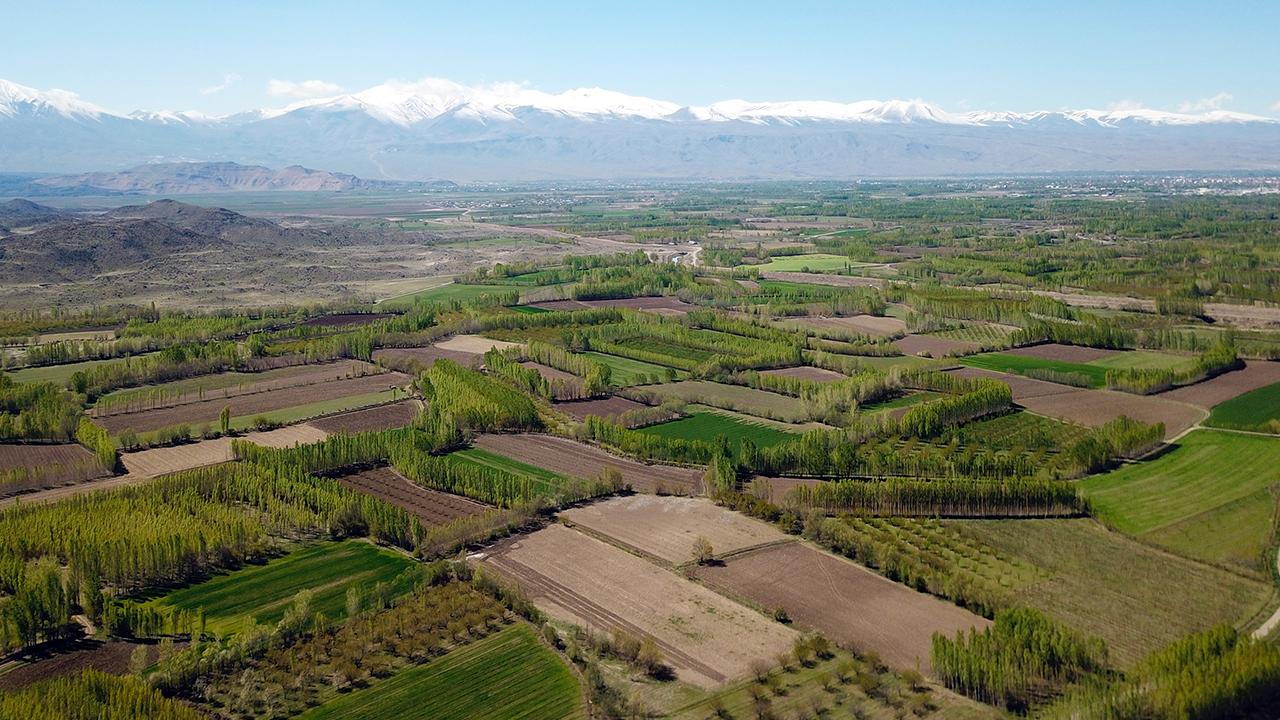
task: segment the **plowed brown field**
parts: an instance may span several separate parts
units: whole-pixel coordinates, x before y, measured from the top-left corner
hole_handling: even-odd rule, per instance
[[[703,470],[662,465],[650,465],[613,455],[596,447],[554,436],[537,434],[478,435],[475,446],[565,475],[582,478],[598,477],[608,466],[621,472],[624,482],[641,492],[654,492],[661,486],[671,492],[693,493],[700,488]]]
[[[554,408],[578,420],[584,420],[589,416],[593,416],[610,419],[627,412],[649,407],[641,403],[617,396],[613,396],[604,399],[555,403]]]
[[[785,377],[789,377],[817,382],[834,382],[847,379],[847,376],[835,371],[820,368],[804,366],[791,367],[761,371],[760,375],[769,375]]]
[[[1243,369],[1229,372],[1202,382],[1161,393],[1158,397],[1187,403],[1207,409],[1245,393],[1280,381],[1280,362],[1272,361],[1249,361]]]
[[[407,400],[330,416],[311,421],[308,424],[327,433],[352,433],[382,430],[403,427],[411,423],[419,412],[419,403],[415,400]]]
[[[432,490],[416,485],[391,468],[383,467],[337,478],[342,484],[401,508],[427,525],[439,525],[460,517],[483,514],[486,507],[480,503],[458,496]]]

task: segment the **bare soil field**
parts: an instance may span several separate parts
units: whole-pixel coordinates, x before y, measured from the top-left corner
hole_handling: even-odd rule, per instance
[[[570,382],[574,382],[580,379],[571,373],[531,361],[525,361],[520,363],[524,367],[537,370],[541,376],[549,382],[560,380]]]
[[[680,316],[698,307],[673,297],[660,296],[658,297],[645,297],[593,300],[560,300],[531,303],[532,306],[554,311],[572,311],[606,307],[623,307],[646,311],[661,315]]]
[[[762,608],[784,607],[796,623],[819,630],[834,641],[850,644],[860,650],[875,650],[887,664],[897,669],[916,669],[928,673],[932,634],[938,632],[953,636],[956,631],[989,626],[987,620],[954,605],[893,582],[864,567],[801,542],[770,546],[732,557],[723,565],[699,566],[694,573],[698,579],[729,594],[744,597]]]
[[[795,378],[823,383],[844,380],[848,377],[836,371],[807,366],[791,367],[761,371],[760,375],[768,375]]]
[[[444,350],[455,351],[482,355],[489,350],[495,348],[502,350],[513,347],[519,347],[520,343],[515,343],[487,338],[477,335],[457,335],[436,343],[435,347]]]
[[[440,525],[461,517],[483,514],[486,505],[458,496],[421,487],[406,479],[392,468],[384,467],[344,476],[337,479],[344,485],[397,506],[419,519],[426,525]]]
[[[397,402],[330,416],[312,421],[307,424],[326,433],[332,434],[342,432],[350,434],[361,432],[383,430],[402,427],[411,424],[421,407],[416,399]]]
[[[584,420],[589,416],[611,419],[627,412],[649,407],[641,403],[629,399],[615,396],[602,399],[554,403],[554,408],[580,421]]]
[[[1272,361],[1249,361],[1243,369],[1229,372],[1199,383],[1178,388],[1159,394],[1159,398],[1188,403],[1207,409],[1247,392],[1269,385],[1280,382],[1280,362]]]
[[[641,492],[655,492],[661,488],[671,492],[694,493],[701,487],[702,470],[664,465],[650,465],[613,455],[596,447],[554,436],[537,434],[478,435],[474,443],[477,447],[507,456],[535,466],[573,477],[590,478],[599,476],[605,468],[612,467],[621,472],[624,482]]]
[[[13,692],[40,681],[75,674],[90,668],[117,675],[123,675],[129,672],[132,653],[137,646],[151,645],[150,657],[153,662],[158,656],[158,645],[154,643],[141,643],[114,639],[107,641],[79,638],[73,641],[61,642],[45,646],[39,651],[19,658],[24,664],[0,672],[0,691]]]
[[[812,317],[798,318],[790,322],[800,325],[806,325],[821,329],[842,330],[877,337],[885,337],[906,332],[906,323],[897,318],[866,315],[859,315],[846,317]]]
[[[1036,413],[1092,427],[1098,427],[1122,415],[1147,423],[1164,422],[1166,427],[1165,439],[1172,438],[1203,420],[1207,415],[1206,411],[1186,403],[1166,399],[1167,393],[1160,396],[1143,396],[1108,390],[1081,389],[1009,374],[975,368],[964,368],[948,371],[961,376],[994,378],[1010,384],[1014,402]]]
[[[372,356],[374,360],[404,370],[411,370],[415,372],[427,369],[438,359],[443,358],[451,360],[466,367],[470,367],[479,363],[481,354],[476,353],[442,349],[434,345],[424,347],[396,348],[385,348],[374,351]]]
[[[230,438],[224,437],[193,443],[120,454],[122,461],[130,475],[146,478],[233,460]],[[283,448],[320,441],[329,436],[327,432],[306,424],[301,424],[264,432],[255,432],[246,434],[241,438],[264,446]]]
[[[812,478],[774,477],[758,476],[752,479],[752,492],[774,504],[781,506],[790,490],[801,485],[810,486],[820,484],[823,480]]]
[[[147,399],[93,409],[91,414],[97,418],[119,415],[252,395],[268,391],[307,386],[339,380],[381,374],[383,369],[360,360],[353,360],[317,365],[296,365],[255,373],[230,373],[214,377],[234,377],[237,385],[203,391],[203,395],[196,389],[184,390],[182,395],[157,401]],[[194,381],[199,385],[198,378],[175,382],[187,387]]]
[[[1074,363],[1085,363],[1117,355],[1121,351],[1051,343],[1027,347],[1015,348],[1004,351],[1008,354]]]
[[[747,674],[753,661],[769,661],[790,649],[798,633],[699,585],[614,546],[561,525],[555,525],[501,544],[484,559],[485,563],[516,580],[536,605],[556,619],[600,632],[620,629],[640,637],[652,638],[680,680],[708,689]]]
[[[288,387],[230,398],[217,398],[165,408],[107,416],[98,422],[113,435],[129,427],[138,433],[186,423],[194,425],[217,423],[222,408],[229,406],[233,417],[249,416],[315,402],[321,400],[368,394],[406,385],[410,380],[409,376],[398,372],[388,372],[379,374],[302,386]]]
[[[310,318],[301,325],[320,327],[344,327],[367,324],[394,316],[394,313],[342,313]]]
[[[1280,308],[1220,303],[1205,303],[1204,308],[1205,315],[1241,328],[1267,329],[1280,326]],[[1125,310],[1152,313],[1156,311],[1156,304],[1154,300],[1120,296],[1098,295],[1037,290],[1030,290],[1034,293],[1053,298],[1071,306],[1100,309]]]
[[[884,287],[885,281],[877,278],[796,272],[777,271],[759,273],[762,279],[843,287]]]
[[[809,419],[808,409],[802,400],[777,393],[748,387],[700,380],[686,380],[677,382],[646,386],[629,391],[634,397],[659,399],[654,405],[668,398],[677,398],[688,403],[699,403],[784,422],[800,423]]]
[[[0,444],[0,475],[13,471],[26,471],[26,480],[5,483],[0,477],[0,495],[8,495],[104,477],[111,474],[100,465],[93,453],[78,444]]]
[[[618,497],[565,511],[559,516],[596,534],[607,536],[641,553],[654,556],[675,566],[693,561],[692,548],[699,536],[708,540],[716,557],[769,543],[786,542],[794,540],[773,526],[721,507],[704,498],[640,495]]]
[[[952,353],[976,350],[979,346],[973,343],[925,335],[909,334],[891,343],[906,355],[917,355],[921,353],[927,353],[932,357],[944,357]]]
[[[585,302],[569,299],[561,300],[546,301],[530,303],[530,306],[552,311],[574,311],[587,309],[592,307]]]

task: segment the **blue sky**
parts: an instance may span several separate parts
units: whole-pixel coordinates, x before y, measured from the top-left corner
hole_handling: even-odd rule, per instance
[[[519,82],[550,93],[590,85],[692,105],[727,99],[923,99],[949,110],[1043,110],[1140,106],[1171,110],[1215,107],[1280,117],[1280,1],[1260,2],[826,2],[561,2],[248,2],[4,2],[0,9],[6,31],[0,46],[0,77],[42,89],[62,87],[111,110],[191,109],[215,113],[286,104],[304,95],[342,90],[357,91],[386,81],[440,77],[468,84]]]

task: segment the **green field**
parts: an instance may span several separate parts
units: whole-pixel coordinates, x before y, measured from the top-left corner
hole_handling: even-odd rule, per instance
[[[1275,428],[1269,428],[1272,421],[1280,419],[1280,383],[1276,383],[1243,394],[1215,406],[1205,424],[1216,427],[1275,432]]]
[[[66,383],[75,372],[91,368],[98,365],[120,361],[120,357],[111,359],[95,360],[64,364],[14,370],[8,373],[13,380],[24,383],[45,382],[51,382],[61,385]]]
[[[1064,520],[1010,520],[946,521],[952,526],[994,549],[998,554],[1039,568],[1042,578],[1017,589],[1017,600],[1085,633],[1107,640],[1113,660],[1125,667],[1190,632],[1206,629],[1218,623],[1249,627],[1272,611],[1277,593],[1268,581],[1253,579],[1212,566],[1175,556],[1111,531],[1092,519]]]
[[[805,255],[782,256],[771,258],[767,263],[745,266],[757,268],[762,271],[773,272],[797,272],[804,271],[823,272],[842,271],[848,266],[857,267],[863,263],[851,262],[848,257],[828,254],[809,254]]]
[[[509,309],[515,312],[526,314],[538,314],[552,312],[552,311],[545,308],[528,305],[511,306]]]
[[[967,366],[1008,373],[1023,374],[1030,370],[1048,370],[1063,373],[1073,373],[1082,375],[1088,378],[1091,387],[1103,387],[1106,382],[1106,368],[1086,364],[1074,363],[1003,353],[988,353],[957,358],[957,362]]]
[[[525,624],[517,624],[451,652],[431,662],[401,671],[390,677],[321,705],[298,717],[305,720],[395,720],[401,718],[430,718],[434,720],[549,720],[585,717],[580,687],[573,673],[551,650],[545,648]]]
[[[925,401],[941,397],[941,393],[926,391],[919,392],[909,392],[889,399],[858,406],[858,410],[862,412],[871,413],[905,407],[909,407]]]
[[[1079,440],[1089,433],[1089,428],[1065,422],[1026,411],[1020,410],[1000,415],[977,420],[947,430],[937,441],[945,444],[953,437],[963,444],[999,451],[1015,451],[1061,450]]]
[[[314,592],[311,607],[331,619],[344,617],[347,588],[354,586],[367,596],[378,582],[388,583],[394,597],[412,590],[418,578],[418,564],[408,557],[382,549],[360,540],[314,544],[274,559],[262,565],[253,565],[172,591],[148,602],[159,609],[204,610],[208,630],[212,632],[237,631],[251,620],[264,624],[278,622],[299,590],[310,589]]]
[[[966,326],[927,334],[937,337],[959,341],[974,342],[986,347],[1001,346],[1007,346],[1009,338],[1014,331],[1011,327],[986,323],[977,323]]]
[[[1181,369],[1189,367],[1195,363],[1195,356],[1177,355],[1151,351],[1139,350],[1122,352],[1111,356],[1089,361],[1087,365],[1095,367],[1124,369],[1122,368],[1143,369]]]
[[[1275,501],[1269,489],[1280,482],[1280,439],[1201,429],[1184,436],[1170,451],[1155,459],[1133,464],[1081,481],[1081,489],[1090,498],[1099,517],[1121,531],[1197,559],[1226,564],[1253,572],[1263,571],[1262,556],[1267,547]]]
[[[376,306],[383,309],[397,307],[410,307],[416,302],[450,301],[454,300],[463,301],[473,300],[488,295],[504,295],[510,293],[515,289],[508,287],[489,285],[469,285],[454,283],[449,283],[444,285],[397,297],[382,301]]]
[[[796,434],[780,430],[762,423],[743,422],[727,416],[710,412],[694,412],[687,417],[643,428],[640,432],[667,438],[693,440],[714,441],[720,436],[724,436],[736,453],[744,440],[750,439],[759,447],[768,447],[797,438]]]
[[[666,380],[669,369],[663,366],[613,355],[595,352],[586,352],[582,354],[610,367],[611,371],[611,385],[618,387],[625,387],[652,382],[651,378],[656,376],[660,382]],[[686,373],[676,370],[675,374],[677,379],[685,377]]]
[[[545,485],[550,491],[560,487],[567,481],[565,477],[549,470],[524,463],[509,457],[477,448],[469,448],[448,453],[447,457],[458,461],[490,468],[528,477]]]

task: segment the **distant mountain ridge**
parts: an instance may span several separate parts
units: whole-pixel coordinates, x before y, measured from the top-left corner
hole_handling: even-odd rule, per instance
[[[360,92],[216,118],[190,112],[111,113],[64,91],[41,91],[0,80],[0,171],[67,172],[193,160],[275,167],[307,165],[370,178],[412,180],[445,177],[461,181],[588,179],[790,179],[1040,173],[1075,171],[1280,170],[1280,121],[1220,110],[1196,114],[1149,110],[950,113],[921,101],[779,102],[727,101],[693,107],[594,88],[550,94],[516,86],[470,87],[442,80],[385,84]],[[273,183],[343,183],[342,177],[287,176],[279,179],[253,172],[190,180],[196,185],[225,181],[231,188]],[[142,170],[126,178],[92,178],[91,182],[157,187]]]
[[[87,190],[94,189],[125,193],[150,194],[183,194],[243,191],[329,191],[380,190],[399,187],[400,183],[378,180],[366,180],[350,174],[314,170],[296,165],[277,170],[261,166],[224,162],[199,163],[183,162],[147,164],[115,172],[99,172],[38,178],[32,184],[50,188]]]

